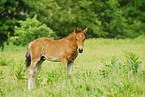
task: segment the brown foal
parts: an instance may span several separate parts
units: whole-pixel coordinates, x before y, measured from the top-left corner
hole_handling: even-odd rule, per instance
[[[81,53],[83,52],[83,48],[85,37],[86,31],[87,33],[87,28],[84,30],[83,31],[75,27],[74,32],[66,37],[62,39],[58,40],[52,40],[48,38],[42,37],[44,38],[39,38],[29,43],[28,48],[28,50],[26,56],[26,64],[28,68],[29,66],[28,75],[28,89],[34,89],[35,87],[35,78],[39,68],[45,59],[52,61],[56,61],[60,62],[61,61],[63,66],[66,67],[67,67],[67,74],[71,74],[72,67],[76,58],[78,54],[78,52]]]

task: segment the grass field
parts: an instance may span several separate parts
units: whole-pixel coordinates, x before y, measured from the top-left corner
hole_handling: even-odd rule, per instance
[[[86,40],[84,48],[84,52],[78,56],[73,67],[72,75],[72,79],[68,80],[64,70],[60,64],[62,63],[45,61],[42,65],[38,72],[36,80],[36,84],[37,88],[34,90],[28,90],[28,70],[25,66],[25,59],[26,47],[20,47],[22,46],[17,47],[12,45],[6,46],[4,52],[0,52],[0,95],[3,97],[43,97],[41,96],[48,97],[145,97],[145,38],[138,38],[136,39],[115,40],[113,39],[90,39]]]

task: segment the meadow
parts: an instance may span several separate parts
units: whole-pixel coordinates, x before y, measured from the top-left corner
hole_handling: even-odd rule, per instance
[[[28,70],[25,65],[25,56],[27,47],[18,46],[10,45],[5,45],[4,52],[0,52],[0,95],[3,97],[145,97],[145,38],[143,37],[133,39],[123,39],[125,40],[119,39],[120,40],[112,39],[86,39],[84,47],[84,52],[78,56],[73,67],[71,80],[68,80],[65,70],[59,62],[55,62],[45,61],[42,65],[38,72],[36,80],[36,84],[37,88],[33,90],[28,90]]]

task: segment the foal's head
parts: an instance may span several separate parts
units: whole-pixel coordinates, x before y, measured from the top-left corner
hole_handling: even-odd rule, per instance
[[[83,47],[85,39],[85,35],[87,31],[87,28],[83,31],[75,27],[74,31],[76,35],[76,42],[78,46],[78,50],[80,54],[81,53],[83,52]]]

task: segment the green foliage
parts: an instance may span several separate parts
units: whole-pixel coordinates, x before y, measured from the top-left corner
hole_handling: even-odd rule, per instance
[[[131,53],[127,56],[126,57],[127,61],[128,69],[133,71],[134,74],[138,72],[138,68],[139,66],[142,62],[143,61],[138,61],[139,57],[132,53]]]
[[[23,77],[26,70],[26,69],[22,64],[21,66],[22,62],[17,68],[15,71],[15,75],[18,80],[20,80],[25,79]]]
[[[3,72],[4,71],[0,71],[0,80],[5,78],[5,76]]]
[[[140,17],[140,14],[145,14],[145,12],[139,8],[145,9],[144,8],[142,4],[144,4],[145,3],[144,0],[139,0],[141,1],[135,0],[133,2],[130,0],[126,1],[122,0],[108,0],[104,2],[102,2],[104,6],[103,7],[101,11],[100,18],[102,22],[103,30],[107,32],[108,32],[107,38],[108,37],[125,38],[133,38],[138,36],[142,34],[144,34],[145,30],[143,27],[144,23],[144,19],[142,18],[143,19],[137,17]]]
[[[26,16],[24,8],[25,9],[27,9],[26,5],[27,5],[25,2],[25,0],[1,0],[0,3],[0,18],[1,16],[0,21],[0,47],[6,40],[7,42],[8,34],[9,32],[11,36],[12,34],[13,36],[14,31],[14,27],[17,23],[17,21],[21,19],[23,20]],[[22,4],[23,6],[20,5]]]
[[[100,71],[100,75],[105,78],[106,77],[107,77],[112,74],[113,71],[117,73],[122,69],[124,68],[124,66],[122,62],[120,62],[120,60],[114,56],[112,56],[111,60],[108,65],[108,63],[106,63],[105,59],[104,61],[103,59],[103,63],[105,67],[99,70]],[[105,64],[104,62],[105,61]]]
[[[30,17],[34,17],[34,15],[37,15],[39,19],[43,24],[48,22],[46,21],[50,20],[48,21],[51,22],[51,11],[46,8],[42,3],[35,0],[1,0],[0,3],[0,18],[1,16],[0,21],[0,47],[2,47],[2,51],[4,47],[3,45],[6,40],[7,42],[8,36],[9,33],[9,36],[13,36],[14,34],[14,28],[15,26],[19,26],[19,25],[18,21],[21,20],[23,21],[24,20],[29,16]]]
[[[6,60],[8,59],[4,56],[0,56],[0,66],[6,66],[10,64],[13,60]]]
[[[35,6],[39,5],[42,8],[38,8],[36,6],[37,12],[38,18],[41,22],[46,24],[55,31],[58,36],[63,37],[67,35],[74,30],[74,27],[78,27],[83,29],[86,27],[90,28],[89,29],[87,35],[87,37],[98,37],[119,38],[133,38],[141,35],[145,33],[144,24],[144,18],[143,18],[145,14],[144,9],[145,9],[143,5],[145,4],[144,0],[134,0],[132,3],[132,0],[125,1],[123,0],[108,0],[104,1],[100,0],[95,1],[89,0],[79,0],[75,1],[67,0],[60,0],[62,1],[57,0],[53,0],[49,1],[45,0],[40,0],[36,2],[33,2]],[[31,14],[34,12],[30,12],[30,16],[32,16],[35,14]],[[45,15],[44,12],[48,14],[48,16]],[[41,11],[42,15],[39,15]],[[44,19],[48,19],[50,21],[48,21]],[[31,2],[33,1],[28,1]],[[50,10],[45,10],[48,9]]]
[[[59,70],[52,70],[51,72],[47,72],[47,84],[51,85],[56,81],[58,81],[61,76],[62,78],[63,73],[62,75],[62,68]]]
[[[0,57],[0,65],[4,66],[8,65],[7,64],[6,58],[5,60],[3,57]]]
[[[5,94],[1,87],[0,88],[0,93],[1,97],[5,97]]]
[[[38,1],[40,0],[26,0],[26,2],[25,2],[29,7],[27,11],[27,12],[30,18],[31,16],[31,18],[34,17],[36,14],[38,19],[41,23],[45,24],[52,23],[52,10],[47,8],[47,5],[46,7],[44,2],[44,5],[42,0]]]
[[[110,76],[108,75],[112,75],[112,72],[121,73],[119,74],[126,72],[127,77],[129,73],[132,72],[133,74],[137,74],[139,65],[143,62],[142,61],[138,61],[139,57],[137,56],[133,53],[129,53],[126,57],[125,55],[126,59],[127,62],[121,62],[120,59],[119,59],[114,56],[113,55],[110,63],[111,64],[107,64],[105,60],[105,63],[103,63],[105,67],[99,70],[100,71],[100,75],[104,77],[104,78]]]
[[[58,36],[63,37],[67,35],[73,31],[75,27],[80,27],[78,28],[85,29],[83,28],[88,27],[90,30],[88,35],[89,37],[95,35],[94,33],[98,33],[100,31],[101,31],[100,25],[101,21],[100,22],[96,14],[91,10],[91,7],[92,1],[82,0],[73,1],[69,0],[69,1],[64,0],[58,1],[60,0],[54,0],[50,1],[45,0],[41,1],[47,8],[51,9],[52,13],[52,22],[45,23],[50,27],[56,32]],[[99,34],[101,37],[102,33],[99,33]],[[93,30],[93,34],[92,32]],[[98,32],[96,32],[97,30]]]
[[[34,40],[40,37],[47,37],[53,39],[55,38],[56,40],[57,37],[55,33],[56,32],[54,32],[48,27],[44,24],[43,24],[37,20],[37,19],[36,15],[35,17],[31,18],[33,19],[27,18],[26,21],[19,21],[20,25],[20,27],[16,26],[15,27],[14,32],[15,30],[15,36],[13,37],[11,37],[10,42],[11,40],[14,44],[18,45],[22,44],[20,45],[25,45]]]

